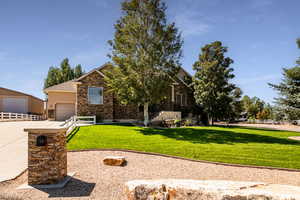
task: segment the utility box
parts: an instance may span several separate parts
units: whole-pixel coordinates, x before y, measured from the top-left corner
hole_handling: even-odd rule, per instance
[[[64,179],[67,175],[67,160],[66,137],[66,133],[67,129],[63,128],[64,129],[25,129],[26,132],[28,132],[28,185],[41,185],[54,184],[59,182]]]

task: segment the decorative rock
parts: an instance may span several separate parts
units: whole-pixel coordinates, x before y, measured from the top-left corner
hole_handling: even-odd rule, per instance
[[[108,156],[104,158],[103,162],[105,165],[116,166],[123,166],[126,162],[125,157],[119,156]]]
[[[160,200],[251,200],[300,200],[300,187],[281,185],[267,184],[263,183],[247,182],[221,181],[207,181],[185,180],[134,180],[126,183],[125,194],[128,200],[153,200],[151,199]]]

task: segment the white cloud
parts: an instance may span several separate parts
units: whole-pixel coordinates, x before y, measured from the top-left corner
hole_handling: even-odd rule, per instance
[[[196,12],[194,12],[190,10],[186,11],[176,15],[175,18],[175,22],[176,24],[180,29],[183,33],[184,36],[188,36],[205,34],[206,33],[210,31],[212,27],[207,23],[205,23],[200,15]]]

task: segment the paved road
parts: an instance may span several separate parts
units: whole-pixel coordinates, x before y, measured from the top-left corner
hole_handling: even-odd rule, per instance
[[[2,181],[9,180],[14,178],[24,171],[27,167],[27,153],[28,145],[27,138],[27,133],[23,132],[24,128],[49,128],[54,127],[52,128],[58,127],[62,122],[37,121],[36,121],[30,121],[25,122],[0,122],[0,182]]]

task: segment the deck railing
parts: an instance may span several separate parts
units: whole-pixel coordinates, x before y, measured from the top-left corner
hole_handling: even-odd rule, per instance
[[[0,121],[28,121],[26,120],[31,121],[38,121],[43,119],[44,118],[40,115],[34,115],[19,113],[12,113],[4,112],[0,112]]]

